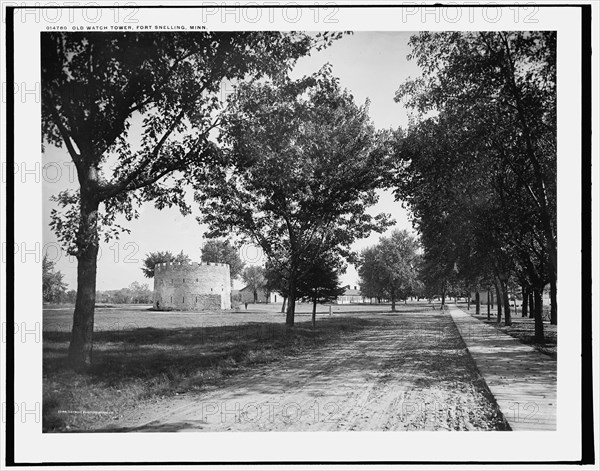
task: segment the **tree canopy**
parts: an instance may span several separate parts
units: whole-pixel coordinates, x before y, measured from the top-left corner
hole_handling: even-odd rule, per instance
[[[185,215],[191,211],[184,198],[185,187],[203,184],[207,178],[207,164],[219,162],[219,151],[209,134],[219,124],[220,88],[223,81],[235,81],[288,71],[296,59],[309,53],[312,48],[326,46],[342,33],[322,33],[312,36],[302,33],[263,32],[143,33],[121,33],[109,32],[75,33],[52,32],[41,34],[42,129],[45,142],[66,148],[76,168],[79,185],[77,192],[63,191],[54,197],[60,208],[52,211],[52,226],[58,238],[78,260],[78,285],[69,360],[77,368],[91,365],[91,358],[97,254],[100,234],[106,239],[117,235],[123,228],[116,223],[117,214],[123,214],[127,220],[138,217],[139,204],[150,200],[159,209],[176,205]]]
[[[224,263],[228,264],[230,268],[230,273],[231,283],[233,284],[234,279],[240,276],[244,268],[244,263],[242,260],[236,247],[231,244],[229,240],[223,239],[208,239],[203,245],[201,249],[201,259],[203,262]]]
[[[361,254],[358,272],[361,279],[361,291],[364,296],[385,297],[391,299],[393,311],[397,299],[403,299],[412,294],[417,285],[417,280],[419,273],[419,262],[418,243],[415,237],[411,236],[406,230],[395,229],[388,237],[381,237],[378,244],[364,250]]]
[[[266,287],[265,268],[258,266],[247,266],[242,273],[242,278],[247,287],[253,292],[253,298],[255,304],[258,299],[258,290],[264,290]]]
[[[64,275],[59,271],[55,271],[55,262],[48,259],[47,255],[44,255],[42,262],[42,290],[43,300],[46,302],[62,302],[67,290],[67,284],[63,281]]]
[[[174,255],[169,251],[160,252],[162,251],[148,253],[143,261],[144,266],[141,269],[146,278],[153,278],[155,273],[155,266],[160,263],[167,263],[171,262],[176,263],[187,263],[191,262],[191,258],[182,251],[178,254]]]
[[[300,281],[298,287],[298,297],[313,303],[312,317],[312,324],[314,329],[316,325],[316,309],[317,303],[323,303],[335,301],[337,297],[342,295],[346,291],[344,287],[340,286],[340,280],[339,275],[346,269],[345,265],[341,259],[331,255],[315,260],[305,276]]]
[[[275,80],[241,84],[232,96],[223,119],[223,136],[226,165],[204,190],[196,195],[202,215],[200,221],[209,225],[211,236],[222,236],[234,231],[262,247],[272,269],[287,277],[288,305],[287,326],[293,326],[297,285],[317,259],[331,253],[351,259],[350,245],[357,239],[369,235],[372,230],[381,231],[391,223],[387,215],[370,216],[366,209],[377,202],[376,190],[383,185],[389,151],[387,134],[376,132],[368,117],[368,103],[357,107],[351,94],[342,89],[327,67],[315,74],[298,80],[280,77]]]

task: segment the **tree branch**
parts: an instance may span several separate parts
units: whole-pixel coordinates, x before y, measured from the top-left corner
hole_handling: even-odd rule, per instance
[[[71,157],[79,173],[81,169],[81,155],[78,153],[76,151],[71,140],[70,132],[62,122],[61,118],[56,108],[54,102],[49,105],[55,124],[59,130]]]

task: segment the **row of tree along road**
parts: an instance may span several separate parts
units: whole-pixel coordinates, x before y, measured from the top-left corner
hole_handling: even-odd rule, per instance
[[[97,34],[50,33],[42,35],[42,92],[43,130],[46,143],[66,147],[78,172],[79,190],[57,193],[51,224],[61,242],[78,259],[77,292],[68,361],[77,369],[91,365],[98,244],[125,229],[115,223],[117,215],[137,219],[139,204],[152,201],[158,209],[175,206],[185,215],[191,213],[185,190],[193,191],[209,239],[233,235],[260,246],[266,257],[265,270],[270,285],[287,296],[286,324],[293,328],[296,300],[302,296],[318,300],[336,292],[336,275],[347,262],[360,264],[365,289],[371,289],[368,264],[375,266],[393,300],[422,283],[443,295],[452,282],[479,288],[493,285],[507,300],[507,283],[513,278],[536,300],[536,321],[541,308],[540,292],[546,282],[552,285],[553,318],[556,322],[555,137],[555,33],[420,33],[410,40],[423,76],[400,85],[397,98],[415,111],[409,129],[377,130],[369,119],[369,103],[356,104],[350,91],[343,89],[327,64],[311,75],[293,80],[288,74],[297,59],[342,38],[342,33],[208,32],[200,34],[175,33]],[[370,215],[368,209],[378,201],[378,190],[392,188],[412,209],[422,248],[407,233],[397,232],[362,254],[352,253],[351,244],[375,231],[382,232],[395,223],[389,214]],[[223,102],[220,92],[223,79],[235,83],[235,91]],[[142,123],[140,133],[131,132],[131,122]],[[315,279],[334,280],[334,284],[312,283]],[[504,310],[510,323],[508,300]]]
[[[424,250],[424,280],[444,296],[449,288],[462,285],[478,293],[483,290],[497,292],[499,321],[503,307],[506,325],[512,324],[509,297],[510,286],[521,286],[523,307],[532,306],[537,341],[543,340],[542,295],[545,285],[550,285],[551,322],[557,324],[556,284],[557,276],[556,200],[556,32],[483,32],[479,33],[421,33],[411,38],[412,54],[423,70],[423,76],[403,83],[395,99],[404,101],[415,110],[415,124],[398,132],[394,178],[397,196],[410,204]]]

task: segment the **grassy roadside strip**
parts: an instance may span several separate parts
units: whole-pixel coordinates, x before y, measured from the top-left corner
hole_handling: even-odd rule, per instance
[[[516,339],[522,343],[531,346],[541,353],[547,355],[556,360],[557,356],[557,325],[552,325],[548,322],[544,322],[544,342],[535,342],[535,332],[533,319],[520,317],[513,314],[512,321],[512,325],[506,326],[504,322],[496,323],[496,314],[492,313],[490,321],[487,318],[487,314],[479,315],[475,315],[475,308],[473,307],[468,311],[465,306],[457,306],[464,312],[479,320]],[[485,311],[482,306],[482,313]]]
[[[254,366],[284,359],[312,349],[339,341],[347,334],[358,331],[372,324],[368,319],[353,317],[336,317],[319,321],[316,330],[312,330],[308,321],[297,323],[293,330],[280,323],[262,323],[224,326],[172,329],[142,328],[123,331],[104,331],[94,339],[94,366],[86,373],[70,371],[65,365],[69,336],[67,332],[44,332],[43,385],[42,423],[44,432],[83,431],[102,427],[117,419],[127,409],[136,407],[141,401],[175,395],[190,391],[200,391],[210,386],[215,386],[226,377],[240,373]]]

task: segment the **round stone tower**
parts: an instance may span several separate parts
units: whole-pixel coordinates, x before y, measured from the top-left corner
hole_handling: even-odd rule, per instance
[[[231,309],[231,297],[230,269],[228,264],[214,263],[160,263],[155,266],[153,307],[158,310],[174,310],[191,311],[210,310]]]

